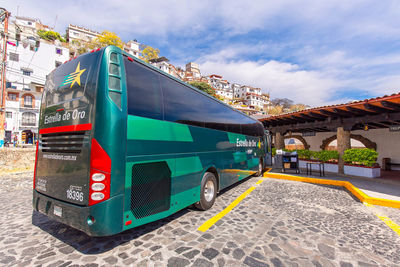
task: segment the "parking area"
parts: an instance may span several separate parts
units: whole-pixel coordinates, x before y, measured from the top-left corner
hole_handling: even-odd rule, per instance
[[[244,266],[400,266],[400,236],[390,228],[378,217],[377,213],[389,217],[395,224],[400,224],[400,210],[374,206],[368,208],[346,191],[340,188],[280,180],[253,177],[221,193],[212,209],[204,212],[188,208],[168,218],[107,238],[91,238],[81,232],[49,219],[41,214],[32,211],[31,204],[32,173],[26,173],[0,177],[0,265],[13,266],[41,265],[46,266],[111,266]],[[229,212],[204,232],[197,229],[220,212],[252,186],[256,187]]]

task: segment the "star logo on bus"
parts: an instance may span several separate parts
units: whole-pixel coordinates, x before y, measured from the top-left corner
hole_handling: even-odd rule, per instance
[[[77,66],[75,71],[69,74],[64,77],[64,82],[63,80],[62,86],[66,85],[71,84],[70,89],[76,82],[79,86],[81,85],[80,80],[80,78],[84,71],[86,71],[86,69],[80,69],[80,61]]]
[[[262,145],[261,140],[260,142],[259,140],[257,145],[260,150],[261,148],[261,143]]]

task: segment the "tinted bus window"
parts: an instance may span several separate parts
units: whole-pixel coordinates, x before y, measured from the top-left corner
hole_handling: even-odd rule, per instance
[[[169,121],[189,124],[204,127],[205,118],[205,114],[204,112],[207,108],[207,104],[202,97],[204,97],[195,91],[164,76],[160,74],[160,80],[161,86],[163,90],[164,100],[164,114],[165,120]]]
[[[126,71],[126,77],[128,101],[128,114],[151,118],[163,120],[163,112],[162,95],[159,82],[159,75],[154,71],[136,62],[131,62],[124,58],[124,62]]]
[[[167,77],[160,75],[160,83],[163,91],[164,103],[164,120],[187,124],[209,128],[223,131],[227,131],[252,135],[257,135],[256,122],[244,115],[220,103],[215,100],[196,91],[187,86],[178,83]],[[246,131],[244,133],[242,128]],[[249,124],[252,126],[247,126]]]

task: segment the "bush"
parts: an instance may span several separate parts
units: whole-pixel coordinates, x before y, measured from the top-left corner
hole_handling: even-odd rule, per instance
[[[294,150],[297,152],[299,159],[311,159],[315,153],[315,151],[308,150],[304,149],[297,149],[299,150]]]
[[[343,159],[346,163],[348,163],[358,165],[362,165],[371,167],[375,165],[378,156],[378,152],[372,149],[364,148],[362,149],[348,149],[344,152]]]
[[[66,40],[57,32],[52,31],[38,30],[37,33],[41,39],[47,40],[49,41],[53,41],[57,39],[61,41],[62,42],[66,42]]]
[[[339,155],[337,151],[335,150],[320,150],[322,151],[315,152],[313,153],[313,157],[316,159],[320,160],[321,162],[336,161],[339,157]]]

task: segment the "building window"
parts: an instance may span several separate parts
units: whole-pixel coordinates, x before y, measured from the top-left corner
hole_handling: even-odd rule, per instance
[[[31,95],[28,95],[24,96],[24,107],[32,107],[32,97]]]
[[[61,55],[62,55],[62,49],[60,48],[56,48],[56,54]]]
[[[6,112],[6,118],[12,118],[12,112]]]
[[[22,126],[35,126],[36,122],[36,117],[34,113],[28,112],[26,112],[22,114]]]
[[[31,75],[31,71],[23,70],[22,69],[22,74],[26,76],[30,76]]]
[[[28,25],[32,25],[32,22],[27,22]]]
[[[17,95],[14,93],[8,93],[8,100],[15,101],[17,100]]]
[[[13,53],[10,52],[9,55],[9,59],[10,61],[14,61],[18,62],[19,60],[19,54]]]
[[[55,66],[56,68],[60,66],[61,64],[62,66],[62,62],[58,61],[55,61]]]

